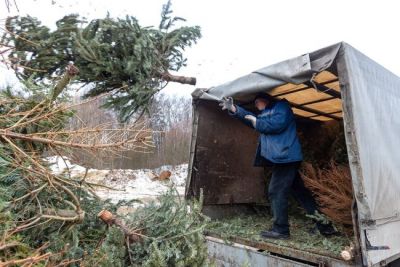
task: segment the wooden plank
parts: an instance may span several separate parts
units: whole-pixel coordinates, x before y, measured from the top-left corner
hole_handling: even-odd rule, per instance
[[[315,87],[308,85],[307,86],[293,90],[289,91],[287,91],[273,95],[271,96],[276,97],[281,96],[294,93],[301,91],[311,89]],[[339,79],[335,79],[324,82],[318,84],[323,85],[331,83],[339,81],[337,80]]]
[[[316,100],[310,101],[303,103],[302,103],[299,105],[303,106],[311,104],[318,103],[334,99],[336,98],[332,96],[327,98],[322,99],[318,99]]]
[[[316,89],[321,92],[327,94],[336,98],[337,98],[341,99],[341,93],[337,92],[337,91],[326,86],[322,83],[313,82],[317,88]],[[303,83],[307,85],[308,86],[314,88],[313,84],[309,81]]]
[[[290,103],[291,105],[292,106],[298,109],[299,109],[316,114],[318,115],[327,117],[333,119],[337,120],[341,120],[342,118],[332,115],[328,113],[323,112],[307,107],[303,106],[299,104],[294,103]]]

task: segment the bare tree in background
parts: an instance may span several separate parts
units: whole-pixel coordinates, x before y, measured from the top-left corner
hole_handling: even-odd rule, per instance
[[[192,113],[191,99],[183,96],[173,96],[165,94],[158,94],[153,101],[150,107],[150,112],[139,119],[134,119],[129,123],[137,122],[150,128],[153,132],[152,137],[154,144],[154,149],[144,154],[138,154],[128,150],[118,154],[94,155],[78,151],[74,155],[76,160],[82,164],[101,169],[104,168],[131,169],[144,168],[154,168],[163,165],[176,165],[188,162],[191,131]],[[107,124],[111,127],[119,127],[117,116],[113,111],[100,108],[104,100],[98,99],[84,105],[80,105],[76,110],[76,117],[70,121],[69,127],[73,129]],[[79,101],[79,97],[75,97],[75,101]]]

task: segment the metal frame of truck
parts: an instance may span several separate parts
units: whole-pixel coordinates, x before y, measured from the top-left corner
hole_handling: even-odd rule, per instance
[[[342,42],[313,52],[260,69],[237,79],[219,86],[205,89],[196,89],[193,93],[193,131],[191,144],[189,168],[186,190],[186,198],[198,197],[202,189],[204,196],[204,212],[213,217],[224,216],[224,214],[243,209],[246,204],[256,204],[262,202],[265,196],[262,180],[263,172],[260,168],[253,168],[252,163],[257,134],[250,129],[245,128],[238,122],[228,118],[227,114],[220,111],[216,102],[224,97],[232,96],[238,103],[249,104],[257,92],[267,92],[278,98],[292,97],[291,105],[296,115],[310,121],[343,120],[346,143],[355,202],[352,211],[355,230],[356,259],[352,264],[358,266],[376,266],[388,264],[400,257],[400,154],[396,147],[400,133],[400,120],[397,116],[400,112],[400,78],[390,72],[349,45]],[[347,266],[345,262],[335,265],[335,260],[327,258],[321,260],[320,255],[311,255],[297,251],[284,250],[277,253],[272,245],[265,250],[288,259],[330,266]],[[257,248],[261,244],[252,244]]]

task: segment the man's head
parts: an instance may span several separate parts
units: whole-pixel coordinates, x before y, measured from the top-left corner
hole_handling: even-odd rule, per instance
[[[260,111],[264,110],[271,102],[271,96],[265,93],[258,93],[254,99],[254,103],[256,108]]]

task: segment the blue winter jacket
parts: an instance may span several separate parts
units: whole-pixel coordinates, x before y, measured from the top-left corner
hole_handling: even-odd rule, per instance
[[[260,133],[254,166],[262,166],[269,163],[286,163],[302,161],[302,157],[301,146],[297,134],[295,121],[293,112],[287,100],[284,99],[277,102],[273,102],[267,107],[260,114],[256,115],[249,111],[241,107],[236,105],[237,110],[236,113],[229,113],[233,116],[238,118],[247,125],[253,129],[252,123],[244,118],[247,115],[252,115],[257,118],[255,130]]]

